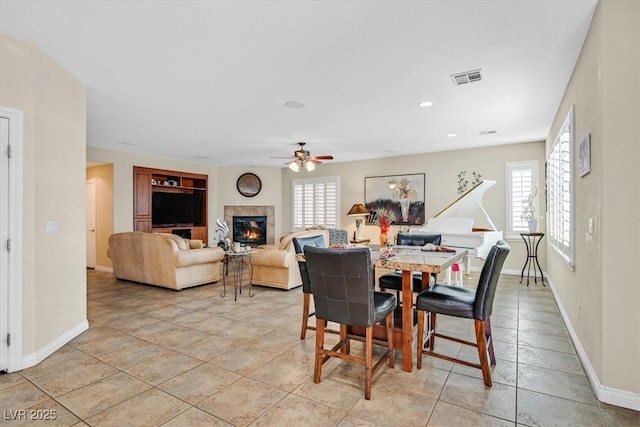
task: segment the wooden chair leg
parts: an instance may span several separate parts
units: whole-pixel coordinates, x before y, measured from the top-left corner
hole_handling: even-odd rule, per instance
[[[372,359],[373,332],[373,326],[366,327],[365,340],[365,400],[370,400],[371,395]]]
[[[347,325],[345,324],[340,324],[340,340],[345,342],[344,343],[344,344],[341,348],[341,352],[346,354],[350,354],[350,341],[347,335]]]
[[[300,339],[303,340],[306,338],[306,333],[308,322],[309,315],[310,295],[309,293],[303,293],[303,306],[302,321],[302,325]]]
[[[485,334],[486,340],[487,338],[488,351],[491,364],[492,365],[496,365],[496,361],[494,351],[493,345],[493,341],[491,327],[490,318],[489,318],[484,321]]]
[[[416,339],[417,345],[417,349],[416,353],[417,357],[417,369],[421,369],[422,365],[423,346],[424,344],[423,340],[424,338],[424,325],[425,319],[424,321],[425,312],[421,310],[417,310],[417,335]]]
[[[315,356],[314,379],[314,383],[319,383],[321,378],[321,373],[323,362],[324,338],[326,321],[323,319],[316,318],[316,343]]]
[[[483,376],[485,387],[492,387],[491,375],[489,367],[489,361],[487,353],[486,341],[485,334],[485,326],[483,320],[475,320],[475,330],[477,345],[481,368]]]
[[[387,336],[387,340],[388,348],[390,352],[389,361],[389,367],[393,369],[395,365],[395,360],[394,337],[394,314],[392,311],[386,318]]]
[[[436,313],[435,312],[431,312],[429,316],[430,318],[430,331],[429,348],[432,352],[434,350],[435,342],[436,317]]]

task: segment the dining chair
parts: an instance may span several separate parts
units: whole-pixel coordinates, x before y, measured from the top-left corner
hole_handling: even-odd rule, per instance
[[[300,339],[303,340],[306,338],[306,333],[307,329],[312,330],[316,330],[315,326],[309,326],[308,323],[309,318],[315,315],[315,311],[310,313],[310,305],[311,291],[306,263],[305,261],[298,260],[298,264],[302,280],[303,300],[303,305],[302,322]],[[318,236],[304,237],[297,237],[292,239],[296,254],[304,254],[304,247],[308,245],[318,247],[326,247],[323,235],[316,235]]]
[[[344,249],[324,248],[305,246],[304,250],[310,282],[311,292],[314,298],[316,313],[316,340],[314,374],[314,383],[320,383],[321,377],[322,365],[332,357],[354,362],[365,366],[365,399],[370,400],[372,375],[379,370],[387,359],[390,368],[394,368],[393,331],[394,324],[393,315],[396,303],[394,294],[376,292],[373,285],[373,273],[370,248],[366,247],[359,247]],[[350,339],[347,333],[347,326],[365,327],[365,358],[350,355]],[[373,366],[373,326],[384,320],[386,324],[387,349]],[[328,321],[340,323],[340,341],[329,350],[324,347],[325,328]]]
[[[446,285],[435,285],[418,294],[415,305],[417,310],[418,327],[417,336],[417,368],[422,369],[422,356],[427,355],[481,369],[485,386],[492,387],[489,358],[492,366],[496,364],[491,330],[490,317],[499,277],[505,260],[510,251],[510,247],[503,241],[499,241],[491,248],[482,268],[476,289],[471,289]],[[436,332],[436,314],[440,314],[462,318],[474,319],[476,343],[441,334]],[[478,348],[479,364],[470,362],[434,352],[435,336]],[[429,313],[429,329],[425,338],[425,313]]]

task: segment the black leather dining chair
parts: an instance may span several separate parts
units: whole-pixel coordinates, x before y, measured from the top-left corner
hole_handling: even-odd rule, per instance
[[[315,312],[310,313],[310,303],[311,291],[307,269],[305,261],[298,260],[299,271],[302,279],[303,301],[303,305],[302,322],[300,339],[303,340],[306,338],[306,333],[307,329],[314,330],[317,328],[308,325],[308,320],[310,317],[315,315]],[[304,247],[308,245],[318,247],[326,247],[323,235],[316,235],[318,236],[302,237],[297,237],[292,239],[296,254],[304,254]]]
[[[405,246],[423,246],[428,243],[439,245],[441,244],[441,234],[404,233],[398,233],[396,239],[396,245]],[[378,282],[380,290],[395,290],[398,301],[401,301],[402,281],[402,271],[395,271],[395,272],[384,274],[379,277]],[[412,276],[412,292],[417,293],[422,292],[422,272],[414,272]],[[432,272],[430,279],[430,285],[435,284],[437,279],[437,274]]]
[[[318,248],[307,245],[304,249],[309,277],[316,310],[316,343],[314,373],[314,383],[320,383],[322,366],[331,356],[354,362],[365,366],[365,399],[370,400],[372,377],[387,359],[390,367],[394,368],[393,331],[393,314],[396,303],[394,295],[375,291],[373,284],[373,273],[370,250],[366,247],[358,247],[346,249]],[[365,358],[350,355],[350,339],[347,333],[347,326],[365,327]],[[384,320],[386,324],[387,350],[373,366],[373,326]],[[340,341],[329,350],[324,347],[325,326],[328,321],[340,323]]]
[[[490,318],[499,277],[505,260],[510,251],[510,247],[503,241],[498,241],[490,250],[482,268],[476,290],[454,286],[442,285],[435,285],[421,292],[416,299],[416,307],[418,316],[417,363],[417,369],[421,368],[423,354],[481,369],[485,386],[492,387],[489,358],[492,366],[496,364],[493,346]],[[440,314],[462,318],[474,319],[476,343],[441,334],[436,332],[436,314]],[[479,364],[469,362],[434,352],[435,337],[439,337],[478,348]],[[424,335],[425,323],[425,313],[429,313],[429,320],[430,326],[427,336]]]

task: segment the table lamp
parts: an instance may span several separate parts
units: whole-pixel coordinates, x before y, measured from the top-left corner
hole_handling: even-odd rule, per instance
[[[366,207],[362,204],[354,204],[347,214],[347,216],[352,216],[356,217],[356,235],[355,240],[358,241],[364,240],[362,235],[363,217],[369,215],[369,212]]]

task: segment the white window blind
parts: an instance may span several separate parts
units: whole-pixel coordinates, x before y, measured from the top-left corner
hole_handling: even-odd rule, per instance
[[[572,225],[573,203],[572,163],[573,107],[569,113],[552,146],[547,163],[548,195],[548,208],[549,240],[552,246],[561,253],[568,262],[573,262],[573,234]]]
[[[299,230],[314,226],[322,226],[326,228],[339,228],[338,219],[339,181],[339,177],[335,176],[331,177],[326,177],[299,179],[292,179],[292,226],[294,231]]]
[[[518,236],[519,233],[528,231],[528,223],[523,217],[523,213],[529,196],[534,186],[538,181],[538,161],[524,161],[522,162],[510,162],[506,163],[506,181],[507,185],[506,204],[507,214],[506,212],[507,223],[506,236],[511,237]],[[537,194],[534,200],[535,215],[540,217],[539,205],[540,195],[536,187]]]

